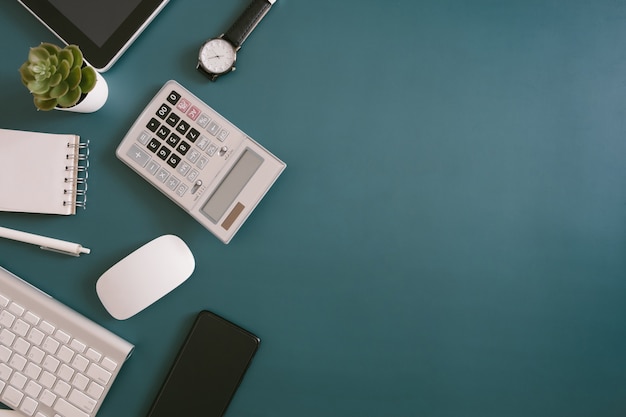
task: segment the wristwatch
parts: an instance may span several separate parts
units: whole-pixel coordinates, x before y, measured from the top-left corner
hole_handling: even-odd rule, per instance
[[[253,0],[230,28],[227,31],[216,38],[209,39],[201,46],[198,58],[197,69],[209,77],[211,81],[215,81],[219,76],[235,70],[235,65],[237,54],[243,43],[250,34],[267,13],[276,0]]]

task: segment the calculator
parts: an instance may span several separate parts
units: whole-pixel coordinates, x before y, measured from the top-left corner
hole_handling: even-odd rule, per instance
[[[286,167],[283,162],[221,115],[174,80],[169,80],[160,90],[141,113],[115,151],[118,158],[183,209],[224,243],[228,243]]]

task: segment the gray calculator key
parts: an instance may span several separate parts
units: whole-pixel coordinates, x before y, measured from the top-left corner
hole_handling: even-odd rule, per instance
[[[151,158],[149,154],[142,149],[137,146],[133,144],[129,149],[126,154],[130,158],[143,167],[145,167]]]

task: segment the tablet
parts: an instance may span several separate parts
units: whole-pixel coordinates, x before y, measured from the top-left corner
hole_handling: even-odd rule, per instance
[[[17,0],[66,44],[75,44],[80,47],[87,62],[101,72],[108,70],[170,0]]]

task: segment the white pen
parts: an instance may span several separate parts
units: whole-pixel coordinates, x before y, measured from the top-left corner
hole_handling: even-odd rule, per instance
[[[90,254],[90,249],[83,247],[79,244],[56,239],[29,233],[2,227],[0,227],[0,237],[40,246],[41,249],[53,251],[74,256],[80,256],[81,253]]]

